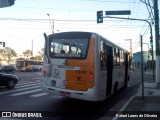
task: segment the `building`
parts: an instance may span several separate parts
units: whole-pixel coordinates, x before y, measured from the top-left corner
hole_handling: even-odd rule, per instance
[[[156,60],[155,54],[155,50],[154,53],[154,59],[152,63],[152,57],[151,53],[147,51],[143,51],[143,66],[147,68],[147,69],[151,69],[155,68],[155,58]],[[137,53],[133,53],[133,61],[132,65],[134,69],[140,69],[141,67],[141,52],[135,52]]]

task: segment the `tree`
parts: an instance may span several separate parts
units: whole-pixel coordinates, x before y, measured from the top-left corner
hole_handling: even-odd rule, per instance
[[[41,50],[37,52],[43,57],[44,53],[44,48],[40,49]]]
[[[22,53],[24,56],[25,57],[31,57],[32,55],[32,51],[28,49],[29,50],[27,50]]]
[[[11,49],[13,48],[7,47],[4,49],[0,49],[0,53],[4,59],[9,65],[10,63],[10,62],[13,57],[17,57],[17,52],[16,54],[15,50]]]
[[[33,59],[38,60],[42,60],[42,56],[38,55],[33,57],[35,58]]]

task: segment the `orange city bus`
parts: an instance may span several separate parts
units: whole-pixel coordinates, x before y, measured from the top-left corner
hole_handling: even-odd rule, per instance
[[[53,95],[63,96],[90,101],[103,101],[108,97],[116,92],[123,87],[126,87],[129,79],[129,53],[124,49],[120,47],[108,40],[96,33],[88,32],[63,32],[61,33],[57,33],[49,35],[44,34],[45,38],[43,69],[43,91],[49,93]]]

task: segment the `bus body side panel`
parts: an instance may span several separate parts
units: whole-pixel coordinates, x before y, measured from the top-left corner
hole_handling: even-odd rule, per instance
[[[100,46],[101,37],[99,36],[97,36],[96,44],[95,57],[95,88],[97,92],[97,95],[96,95],[98,99],[98,101],[102,101],[106,99],[106,91],[107,87],[106,89],[107,79],[107,70],[102,70],[101,67],[101,60],[100,56],[101,50],[101,44]]]

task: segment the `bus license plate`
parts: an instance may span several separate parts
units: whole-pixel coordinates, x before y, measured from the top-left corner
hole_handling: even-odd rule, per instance
[[[51,86],[56,86],[56,81],[54,80],[51,81]]]

